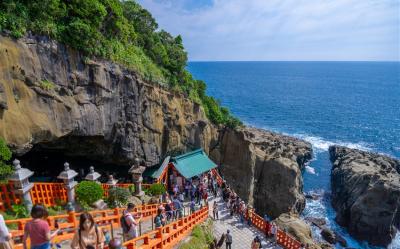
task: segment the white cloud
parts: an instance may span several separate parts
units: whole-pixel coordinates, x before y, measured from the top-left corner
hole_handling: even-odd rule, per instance
[[[140,0],[139,2],[153,14],[162,28],[176,35],[182,35],[191,60],[399,60],[399,11],[400,5],[398,0],[313,0],[213,0],[201,7],[197,4],[192,9],[190,0],[165,1],[157,0]]]

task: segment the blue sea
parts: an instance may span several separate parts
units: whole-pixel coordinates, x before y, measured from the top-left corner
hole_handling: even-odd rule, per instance
[[[335,212],[330,203],[330,178],[331,164],[329,160],[328,149],[330,145],[339,144],[354,148],[383,153],[400,159],[400,62],[189,62],[188,69],[196,78],[206,81],[208,94],[218,99],[246,124],[298,137],[310,142],[314,150],[314,158],[303,173],[304,181],[304,191],[318,193],[324,197],[315,201],[308,200],[302,216],[325,217],[329,226],[345,237],[350,247],[357,248],[371,248],[364,242],[355,240],[341,227],[334,222]],[[400,232],[388,248],[400,248]],[[322,239],[317,230],[313,228],[313,235],[318,240]]]

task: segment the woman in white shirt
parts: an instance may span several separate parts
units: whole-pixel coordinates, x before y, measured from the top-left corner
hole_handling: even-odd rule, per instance
[[[12,249],[11,243],[12,243],[11,239],[11,235],[8,230],[5,223],[3,216],[0,213],[0,249]]]

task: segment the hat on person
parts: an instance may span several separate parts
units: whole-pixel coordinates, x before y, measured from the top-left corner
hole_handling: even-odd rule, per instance
[[[228,235],[230,232],[229,228],[227,231]]]

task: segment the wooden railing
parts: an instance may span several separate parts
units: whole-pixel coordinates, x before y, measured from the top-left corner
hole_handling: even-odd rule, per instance
[[[56,220],[62,233],[56,236],[53,241],[55,242],[59,242],[72,239],[73,236],[79,224],[79,215],[82,213],[70,212],[68,214],[52,216],[48,216],[47,220],[51,229],[54,231]],[[93,216],[95,221],[97,225],[102,226],[109,225],[115,228],[120,227],[120,218],[122,215],[123,208],[114,208],[116,209],[100,210],[88,212]],[[14,240],[15,244],[14,249],[22,249],[22,236],[23,238],[25,224],[31,220],[29,217],[24,219],[10,220],[5,221],[8,226],[15,226],[18,228],[10,231]],[[133,213],[141,214],[143,220],[152,219],[153,216],[156,215],[159,204],[153,204],[149,205],[142,205],[135,208]]]
[[[173,247],[190,233],[194,227],[194,226],[203,222],[207,219],[209,213],[208,206],[206,206],[201,209],[190,215],[182,218],[174,222],[169,224],[150,232],[143,235],[139,237],[128,241],[123,244],[127,249],[151,249],[156,248],[169,249]]]
[[[59,205],[68,201],[67,197],[67,193],[63,183],[51,183],[35,182],[33,187],[30,191],[31,196],[33,204],[42,204],[48,207]],[[0,211],[4,211],[12,208],[12,205],[22,203],[21,197],[13,192],[14,188],[12,184],[8,183],[9,184],[0,184]],[[101,184],[104,190],[104,196],[108,198],[108,191],[111,185],[107,184]],[[117,187],[128,188],[133,184],[116,184]],[[143,189],[149,188],[151,184],[142,184]]]

